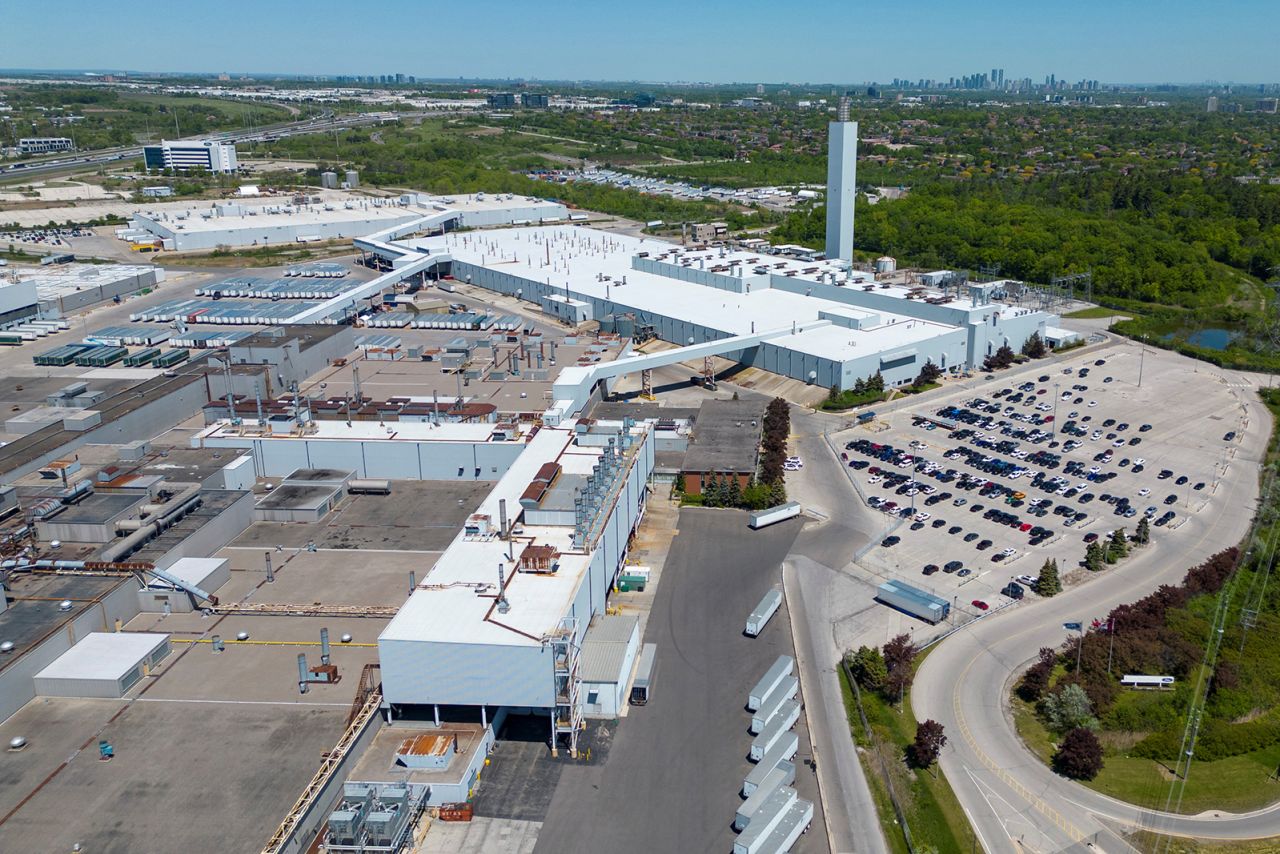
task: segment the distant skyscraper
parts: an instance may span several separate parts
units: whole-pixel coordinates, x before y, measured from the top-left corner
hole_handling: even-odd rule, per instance
[[[764,94],[765,89],[764,84],[758,83],[756,86],[756,93],[758,96]]]
[[[856,159],[858,124],[849,120],[849,100],[847,96],[841,96],[836,121],[829,124],[828,174],[826,204],[826,255],[828,259],[853,260],[855,199],[856,195]]]
[[[1219,99],[1215,96],[1209,96],[1206,105],[1206,112],[1212,113],[1218,111],[1219,107]]]

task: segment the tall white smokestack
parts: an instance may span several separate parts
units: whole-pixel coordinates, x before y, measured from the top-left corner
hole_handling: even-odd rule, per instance
[[[849,121],[849,97],[841,96],[836,121],[829,123],[829,143],[826,211],[827,218],[826,255],[828,259],[842,259],[852,263],[854,234],[854,206],[856,191],[856,160],[858,129],[857,123]]]

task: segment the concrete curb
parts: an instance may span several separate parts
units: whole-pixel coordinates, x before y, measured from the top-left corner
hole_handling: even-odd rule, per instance
[[[788,577],[794,573],[794,568],[784,561],[782,571],[784,595],[787,602],[790,631],[797,660],[797,671],[800,679],[804,713],[813,755],[817,758],[817,749],[813,742],[813,721],[805,687],[805,662],[800,653],[799,637],[797,631],[792,607],[794,582],[789,584]],[[816,776],[829,850],[834,854],[838,852],[831,829],[831,816],[826,795],[829,782],[823,780],[827,765],[825,761],[821,765]]]

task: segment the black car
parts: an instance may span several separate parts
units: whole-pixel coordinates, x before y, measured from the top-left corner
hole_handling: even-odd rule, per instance
[[[1038,378],[1038,382],[1043,383],[1047,383],[1050,379],[1050,375],[1042,375]]]
[[[984,550],[991,547],[993,545],[992,541],[988,539],[984,539],[977,543],[976,548],[979,550]]]
[[[1175,484],[1180,486],[1185,484],[1189,481],[1189,477],[1185,476],[1180,476],[1175,480]]]
[[[1163,503],[1166,505],[1171,505],[1177,502],[1177,496],[1174,494],[1170,494],[1165,498]]]
[[[1001,590],[1002,594],[1012,599],[1019,600],[1024,597],[1024,590],[1022,586],[1015,582],[1011,582]]]
[[[975,532],[971,532],[965,535],[964,542],[972,542],[978,538],[979,534]]]
[[[1141,439],[1135,436],[1128,441],[1128,445],[1132,446],[1136,446],[1141,444]]]
[[[1161,480],[1167,479],[1173,476],[1173,470],[1165,469],[1160,471],[1157,476]]]
[[[925,527],[925,523],[921,522],[913,522],[910,527],[910,530],[915,531],[923,529]]]
[[[1230,442],[1235,439],[1236,434],[1234,431],[1227,432],[1224,437],[1224,441]]]
[[[1139,427],[1140,432],[1149,432],[1152,428],[1152,424],[1143,424]]]
[[[963,566],[962,561],[954,560],[945,564],[944,571],[949,572],[953,572],[959,569]]]
[[[900,537],[895,535],[891,535],[882,540],[881,545],[886,548],[892,547],[901,541]]]
[[[1096,366],[1102,366],[1106,364],[1106,361],[1103,359],[1099,359],[1094,362],[1095,367]]]
[[[1193,490],[1200,491],[1207,485],[1203,482],[1198,482],[1193,486]]]
[[[947,531],[951,535],[955,535],[961,532],[963,529],[962,527],[957,525],[958,526],[953,526]]]
[[[935,573],[939,571],[939,566],[932,564],[928,564],[923,567],[923,574],[927,576]]]

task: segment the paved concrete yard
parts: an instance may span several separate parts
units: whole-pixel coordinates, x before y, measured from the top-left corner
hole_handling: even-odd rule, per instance
[[[434,822],[416,849],[414,854],[531,854],[534,849],[541,822],[491,818],[477,816],[470,822]]]
[[[743,635],[745,618],[767,589],[780,584],[780,565],[803,523],[794,520],[753,533],[746,528],[746,513],[687,509],[681,512],[678,533],[669,554],[644,641],[658,644],[654,692],[648,706],[634,708],[619,728],[608,762],[601,766],[566,766],[535,850],[558,854],[573,852],[729,851],[733,842],[732,820],[739,804],[742,779],[753,766],[746,758],[751,740],[745,694],[779,655],[793,652],[786,612],[781,610],[758,639]],[[803,837],[794,850],[802,854],[827,850],[814,774],[803,762],[810,756],[806,731],[802,727],[796,786],[801,796],[815,802],[814,831]]]

